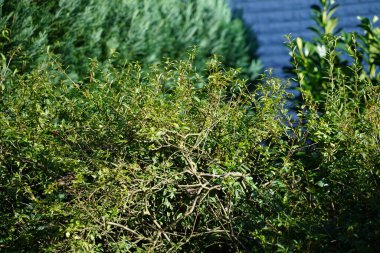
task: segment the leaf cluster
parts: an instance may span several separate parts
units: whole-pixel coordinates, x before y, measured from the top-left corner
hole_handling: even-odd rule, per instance
[[[375,16],[372,22],[367,18],[360,18],[360,24],[357,26],[363,31],[359,33],[348,33],[336,28],[338,25],[338,18],[333,16],[339,6],[334,1],[326,0],[320,0],[320,5],[312,5],[312,9],[315,26],[308,28],[317,34],[310,42],[299,37],[294,40],[289,39],[288,45],[292,57],[291,61],[292,67],[284,70],[295,76],[302,89],[304,89],[311,93],[314,98],[321,101],[325,100],[330,81],[326,77],[331,75],[333,70],[335,76],[339,72],[345,72],[346,76],[349,75],[354,64],[363,66],[360,75],[361,79],[369,78],[378,83],[379,79],[378,69],[379,65],[378,54],[379,56],[379,28],[375,27],[375,24],[379,19]],[[357,57],[358,62],[351,61],[353,54]]]

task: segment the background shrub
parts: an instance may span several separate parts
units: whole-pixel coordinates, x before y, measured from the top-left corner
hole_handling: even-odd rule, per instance
[[[23,0],[19,1],[2,1],[2,30],[7,32],[6,41],[4,46],[5,52],[18,48],[22,48],[23,55],[20,59],[24,64],[17,64],[17,68],[25,68],[35,66],[41,50],[45,50],[49,47],[50,51],[61,56],[64,66],[71,77],[77,80],[78,76],[83,77],[87,75],[90,57],[106,63],[111,57],[114,64],[122,65],[127,62],[140,61],[143,65],[157,63],[165,57],[180,59],[186,58],[186,52],[193,46],[198,46],[198,53],[195,63],[200,70],[205,68],[205,59],[215,54],[220,55],[224,65],[242,69],[246,77],[254,79],[260,71],[260,65],[257,61],[253,61],[249,52],[254,45],[249,43],[242,22],[232,18],[230,10],[224,0],[214,0],[210,1],[192,0],[179,1],[173,0],[145,1],[134,0],[130,1],[72,0],[42,2],[38,1]]]

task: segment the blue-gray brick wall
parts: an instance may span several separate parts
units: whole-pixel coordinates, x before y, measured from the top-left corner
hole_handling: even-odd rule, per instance
[[[299,36],[307,38],[311,38],[314,34],[306,28],[314,24],[311,18],[311,13],[310,6],[313,4],[318,4],[319,0],[228,0],[233,11],[240,12],[245,23],[256,35],[260,46],[258,52],[260,58],[266,68],[273,68],[275,75],[282,76],[282,67],[288,66],[290,57],[284,44],[286,40],[283,35],[292,34],[293,39]],[[343,28],[347,31],[355,30],[358,23],[357,16],[362,16],[371,18],[375,15],[380,16],[380,0],[336,0],[335,2],[340,5],[335,16],[339,17],[339,27]]]

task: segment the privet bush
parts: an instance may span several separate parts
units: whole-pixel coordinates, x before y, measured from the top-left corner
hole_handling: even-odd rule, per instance
[[[34,246],[36,250],[130,251],[139,250],[162,251],[166,249],[196,251],[223,245],[231,250],[249,246],[256,240],[246,232],[242,238],[239,234],[252,222],[245,223],[245,209],[251,209],[245,201],[261,183],[252,177],[250,170],[253,165],[257,166],[258,174],[264,173],[265,167],[279,155],[269,155],[269,148],[262,143],[272,137],[271,145],[280,145],[283,125],[278,119],[277,105],[283,102],[283,89],[278,85],[261,88],[263,95],[259,100],[245,90],[243,81],[236,79],[237,71],[223,72],[217,60],[210,60],[207,77],[198,75],[191,61],[179,62],[169,62],[148,72],[143,72],[138,65],[129,65],[123,70],[114,69],[106,73],[91,73],[94,77],[90,83],[80,86],[67,80],[57,84],[49,80],[54,79],[53,69],[37,70],[29,75],[7,78],[1,106],[1,141],[1,188],[2,242],[7,248],[24,249]],[[256,101],[256,109],[252,107],[252,101]],[[265,159],[258,159],[262,151]]]
[[[230,11],[224,0],[187,0],[183,1],[169,0],[148,1],[132,0],[125,1],[81,0],[48,1],[50,2],[24,0],[16,1],[5,0],[1,2],[2,12],[1,21],[2,31],[7,31],[5,50],[23,48],[23,64],[16,64],[20,70],[32,66],[36,67],[36,55],[40,55],[41,50],[48,50],[60,55],[68,74],[75,80],[83,79],[88,71],[89,58],[96,59],[101,63],[106,62],[111,58],[115,64],[122,65],[128,62],[139,61],[144,65],[160,62],[164,57],[179,59],[186,58],[186,52],[193,46],[198,46],[197,58],[195,62],[199,69],[205,69],[205,59],[214,54],[220,55],[224,65],[242,69],[243,74],[249,78],[254,79],[260,71],[260,65],[257,61],[253,61],[249,52],[255,45],[249,43],[242,22],[237,19],[233,19]]]
[[[75,252],[242,252],[281,251],[312,252],[316,251],[337,252],[374,252],[378,251],[379,219],[380,102],[377,88],[370,79],[359,79],[360,65],[349,74],[330,75],[330,86],[323,116],[318,111],[316,102],[310,97],[305,97],[305,105],[299,113],[300,125],[288,124],[283,106],[286,100],[285,86],[278,80],[269,77],[263,80],[254,93],[248,92],[234,69],[224,70],[216,59],[210,59],[205,76],[197,73],[191,55],[189,60],[167,62],[144,70],[137,64],[127,64],[124,69],[110,67],[106,70],[99,70],[95,61],[91,66],[90,83],[79,85],[68,78],[57,82],[61,68],[55,62],[29,74],[20,75],[9,72],[3,77],[0,106],[1,229],[0,242],[2,251]],[[358,92],[352,92],[351,85],[358,88]]]

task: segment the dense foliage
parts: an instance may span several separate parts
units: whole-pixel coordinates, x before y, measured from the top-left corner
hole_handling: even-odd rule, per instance
[[[113,251],[182,251],[191,252],[223,250],[228,251],[289,251],[345,251],[353,249],[358,251],[375,252],[379,230],[380,101],[377,87],[369,80],[352,80],[351,76],[337,76],[332,80],[324,115],[319,115],[314,101],[309,99],[299,117],[307,120],[305,124],[293,127],[280,117],[285,98],[284,86],[277,80],[269,78],[252,94],[245,90],[243,81],[236,79],[236,70],[224,71],[216,60],[211,60],[205,77],[196,73],[191,61],[171,61],[143,72],[138,65],[130,64],[123,69],[110,69],[106,72],[98,72],[94,62],[91,82],[81,85],[65,80],[55,80],[60,68],[53,65],[26,75],[6,75],[3,84],[1,106],[1,160],[1,246],[8,251],[25,249],[39,251],[83,251],[88,252]],[[351,94],[348,84],[360,83],[360,92]],[[361,71],[357,68],[352,75]]]
[[[246,77],[254,79],[260,71],[260,65],[258,61],[251,59],[250,53],[256,46],[250,42],[242,22],[237,19],[233,19],[230,11],[224,0],[185,0],[181,1],[173,0],[160,0],[152,1],[130,0],[126,1],[82,0],[41,1],[21,0],[15,1],[0,1],[2,11],[0,21],[3,43],[3,52],[12,53],[20,48],[23,57],[18,57],[19,61],[12,62],[21,70],[33,68],[41,61],[41,51],[50,51],[60,55],[69,75],[76,80],[83,79],[88,71],[89,58],[96,59],[102,63],[107,63],[110,58],[113,63],[121,66],[128,62],[138,61],[145,65],[159,62],[165,57],[176,59],[186,58],[186,52],[193,46],[198,46],[198,52],[195,64],[200,69],[205,68],[205,59],[215,54],[220,55],[222,61],[225,65],[241,69]]]
[[[361,29],[361,33],[349,33],[342,31],[342,29],[337,30],[338,22],[338,18],[333,16],[339,6],[334,1],[328,0],[320,0],[320,5],[312,5],[313,19],[316,24],[314,27],[308,27],[317,35],[310,42],[299,37],[288,45],[292,53],[292,67],[285,70],[294,76],[298,75],[300,85],[304,89],[312,93],[314,98],[321,101],[325,99],[325,95],[329,87],[329,81],[326,77],[333,71],[335,75],[340,71],[346,72],[347,77],[351,72],[352,64],[360,65],[362,68],[359,74],[361,79],[365,78],[369,78],[378,83],[380,82],[380,74],[379,70],[380,64],[380,27],[374,27],[378,20],[376,15],[372,21],[367,18],[360,18],[360,24],[357,26]],[[357,57],[357,62],[352,62],[350,57],[353,53],[354,49]],[[333,52],[333,55],[328,55],[329,52]],[[336,39],[331,39],[333,34]]]
[[[117,62],[92,60],[88,67],[81,66],[87,78],[76,80],[66,67],[65,60],[53,53],[38,52],[29,71],[18,71],[25,61],[36,40],[14,52],[7,51],[10,41],[9,30],[4,28],[1,39],[2,57],[0,85],[0,252],[332,252],[379,252],[380,222],[380,99],[377,79],[363,75],[361,43],[354,40],[356,34],[350,34],[353,43],[346,49],[353,64],[342,72],[335,60],[337,52],[334,46],[326,48],[326,59],[332,69],[324,75],[326,90],[321,102],[302,89],[304,103],[298,113],[299,123],[295,125],[286,115],[287,83],[264,75],[253,91],[249,91],[237,70],[225,67],[217,58],[204,59],[205,69],[200,72],[197,56],[191,51],[185,60],[167,60],[153,65],[128,62],[121,67]],[[332,45],[341,38],[330,36],[325,40]],[[304,81],[301,70],[297,72],[298,82]]]

